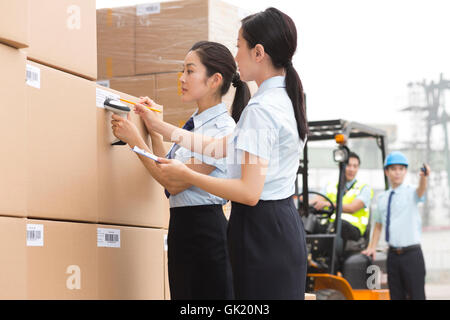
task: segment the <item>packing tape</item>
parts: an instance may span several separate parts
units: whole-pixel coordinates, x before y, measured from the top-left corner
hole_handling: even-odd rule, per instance
[[[106,23],[108,27],[112,27],[113,25],[113,11],[112,9],[108,9],[107,12],[107,16]]]
[[[112,78],[113,76],[113,66],[112,57],[106,57],[105,61],[106,63],[106,74],[107,78]]]
[[[178,96],[181,96],[182,94],[182,90],[181,83],[180,79],[183,73],[182,72],[178,72],[177,75],[177,92]]]

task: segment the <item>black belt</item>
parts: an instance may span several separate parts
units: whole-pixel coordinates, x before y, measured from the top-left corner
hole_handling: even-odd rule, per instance
[[[416,249],[420,248],[420,244],[415,244],[417,245],[413,245],[404,247],[395,247],[389,246],[389,251],[395,253],[399,255],[403,254],[406,252]]]

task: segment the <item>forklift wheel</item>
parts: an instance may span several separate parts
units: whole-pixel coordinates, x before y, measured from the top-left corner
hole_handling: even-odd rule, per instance
[[[316,295],[316,300],[346,300],[346,298],[340,291],[332,289],[321,289],[323,290],[318,290],[313,293]]]

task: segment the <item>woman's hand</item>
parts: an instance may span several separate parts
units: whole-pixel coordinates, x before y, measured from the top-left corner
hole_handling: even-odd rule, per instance
[[[152,131],[155,123],[162,120],[158,117],[156,112],[149,109],[147,108],[154,108],[160,110],[164,108],[160,105],[155,103],[154,101],[147,97],[140,97],[140,98],[139,102],[135,105],[134,110],[134,112],[140,116],[143,120],[147,128],[148,132]]]
[[[128,144],[133,148],[135,146],[139,144],[142,139],[137,128],[134,123],[130,122],[131,117],[129,113],[126,119],[118,115],[114,114],[112,116],[112,122],[111,120],[113,134],[119,139]]]
[[[189,183],[189,178],[191,170],[183,163],[181,161],[174,159],[158,158],[159,164],[156,166],[160,169],[160,174],[164,181],[164,184],[168,191],[172,194],[171,190],[176,190],[185,189],[187,183]]]

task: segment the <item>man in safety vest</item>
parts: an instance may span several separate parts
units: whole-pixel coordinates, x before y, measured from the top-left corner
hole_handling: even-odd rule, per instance
[[[342,226],[341,233],[343,241],[350,240],[358,241],[365,233],[369,220],[369,209],[371,200],[373,197],[373,190],[366,184],[359,182],[356,178],[360,165],[360,157],[355,153],[350,151],[348,162],[345,171],[346,184],[345,184],[342,209]],[[337,191],[337,181],[329,184],[320,192],[329,198],[336,207]],[[323,197],[317,196],[310,201],[316,210],[320,210],[330,205]],[[335,213],[330,217],[330,222],[333,222],[335,218]]]

